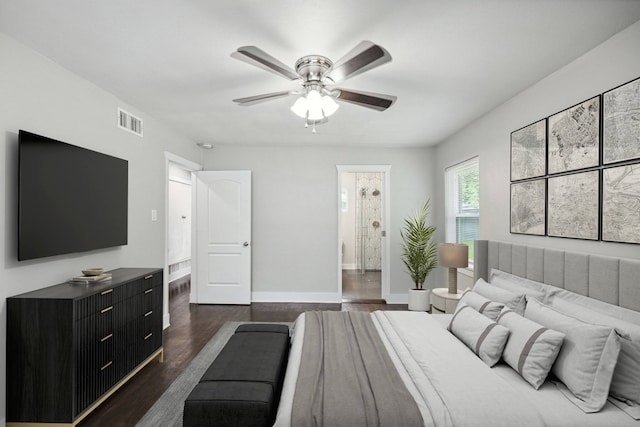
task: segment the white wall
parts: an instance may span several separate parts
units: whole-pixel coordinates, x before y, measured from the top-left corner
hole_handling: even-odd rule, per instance
[[[200,151],[194,143],[110,94],[0,33],[0,51],[2,55],[0,70],[0,128],[4,146],[0,153],[4,181],[0,189],[0,199],[3,205],[0,215],[2,242],[0,249],[0,351],[0,424],[4,424],[5,410],[6,349],[6,297],[63,282],[87,266],[101,266],[107,269],[122,267],[163,267],[165,242],[165,163],[164,150],[195,160],[200,159]],[[18,134],[19,128],[129,160],[129,193],[128,246],[19,262],[17,260],[17,176]],[[119,105],[144,120],[144,139],[119,129],[116,124],[116,110]],[[158,221],[151,222],[151,209],[158,210]]]
[[[510,132],[597,95],[640,76],[640,21],[621,32],[568,65],[550,75],[460,131],[437,147],[436,179],[438,223],[440,227],[444,227],[444,168],[479,154],[480,168],[480,205],[481,211],[480,238],[491,239],[543,247],[563,248],[575,251],[631,258],[640,258],[640,245],[623,244],[510,234]]]
[[[204,163],[205,170],[253,170],[253,225],[252,248],[253,264],[252,289],[255,297],[264,298],[274,294],[290,300],[306,301],[339,301],[338,280],[338,222],[337,165],[390,164],[391,216],[387,231],[391,249],[390,293],[406,300],[407,290],[412,287],[411,279],[405,272],[400,257],[400,230],[404,218],[427,198],[434,197],[434,187],[432,179],[434,162],[433,149],[386,149],[295,147],[239,147],[221,146],[206,153]]]

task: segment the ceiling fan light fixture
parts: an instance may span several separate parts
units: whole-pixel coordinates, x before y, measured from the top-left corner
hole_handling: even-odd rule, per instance
[[[338,110],[339,106],[331,96],[321,94],[319,90],[315,88],[310,88],[305,96],[300,96],[290,108],[295,114],[312,122],[320,121],[330,116]]]
[[[322,97],[318,90],[314,89],[310,89],[308,93],[306,99],[307,99],[308,115],[308,120],[315,121],[322,120],[324,117],[322,109]]]
[[[322,120],[324,117],[322,111],[322,109],[318,106],[314,106],[316,107],[312,107],[309,109],[308,120],[313,122]]]
[[[321,105],[322,103],[322,109],[324,113],[325,117],[328,117],[335,113],[338,109],[339,108],[339,104],[335,102],[335,100],[330,96],[326,95],[322,97]]]
[[[305,96],[300,96],[296,101],[290,108],[293,113],[302,118],[307,118],[308,102]]]

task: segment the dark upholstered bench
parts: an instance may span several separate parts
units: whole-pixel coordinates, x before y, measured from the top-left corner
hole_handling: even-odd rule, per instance
[[[184,427],[207,426],[271,426],[275,419],[290,348],[289,331],[287,325],[265,324],[245,324],[238,327],[235,332],[185,401],[183,420]]]

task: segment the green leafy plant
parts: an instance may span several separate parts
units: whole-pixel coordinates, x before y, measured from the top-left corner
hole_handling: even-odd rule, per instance
[[[405,265],[407,270],[415,285],[415,289],[423,289],[423,284],[430,273],[437,265],[438,260],[437,255],[437,246],[432,240],[433,233],[437,230],[435,227],[427,225],[430,201],[428,200],[405,220],[403,229],[400,232],[403,241],[401,258]]]

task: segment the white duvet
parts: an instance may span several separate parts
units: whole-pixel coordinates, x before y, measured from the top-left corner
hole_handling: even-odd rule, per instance
[[[443,316],[434,316],[419,312],[393,311],[378,311],[370,314],[402,379],[419,407],[425,426],[563,426],[640,426],[630,417],[609,403],[601,413],[586,414],[570,402],[552,385],[547,383],[538,392],[508,367],[489,368],[472,352],[443,327]],[[290,356],[275,426],[290,426],[291,411],[304,335],[304,313],[295,322]]]

